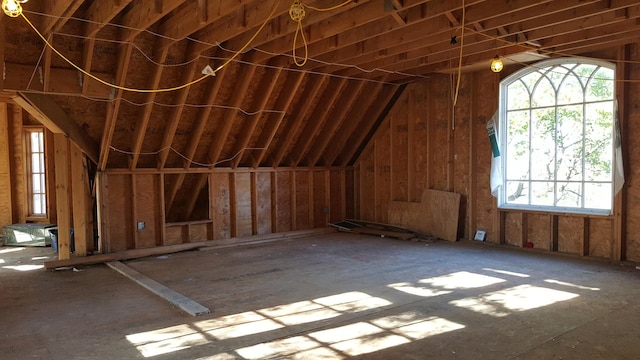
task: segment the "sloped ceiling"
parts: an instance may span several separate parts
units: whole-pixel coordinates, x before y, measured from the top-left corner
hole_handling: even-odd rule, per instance
[[[71,62],[101,79],[127,88],[156,90],[181,86],[201,78],[206,65],[215,70],[232,59],[214,75],[180,89],[163,92],[137,92],[108,87],[82,74],[45,45],[24,19],[2,16],[5,71],[3,87],[8,93],[46,93],[99,147],[99,168],[145,168],[345,166],[352,163],[386,109],[405,83],[420,81],[478,63],[488,63],[497,54],[505,57],[526,52],[548,56],[579,54],[631,42],[638,36],[640,8],[636,1],[624,0],[510,0],[353,0],[332,11],[318,11],[342,4],[341,0],[304,1],[306,14],[301,23],[303,33],[295,34],[299,24],[290,18],[291,1],[233,0],[33,0],[23,4],[25,17]],[[305,52],[302,37],[306,40],[309,59],[304,66],[296,66],[291,55],[295,39],[299,63]]]

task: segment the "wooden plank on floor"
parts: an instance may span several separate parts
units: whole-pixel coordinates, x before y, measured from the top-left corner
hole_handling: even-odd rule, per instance
[[[285,232],[262,235],[247,236],[242,238],[234,238],[179,244],[142,249],[134,249],[111,253],[74,258],[66,260],[62,260],[48,261],[44,263],[45,269],[52,269],[82,265],[100,264],[100,263],[154,256],[185,251],[193,250],[204,247],[223,245],[239,246],[253,243],[251,242],[271,239],[275,240],[301,238],[326,234],[332,232],[336,229],[328,228]]]
[[[210,313],[210,309],[163,285],[118,261],[108,262],[106,265],[128,278],[177,307],[189,314],[193,316],[197,316]]]

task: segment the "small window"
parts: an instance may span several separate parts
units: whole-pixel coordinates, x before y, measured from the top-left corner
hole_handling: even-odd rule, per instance
[[[28,194],[28,210],[30,216],[43,217],[47,215],[46,175],[44,132],[42,128],[29,128],[25,130],[27,188]]]
[[[502,186],[499,195],[499,207],[582,213],[610,213],[613,204],[615,117],[615,70],[612,64],[580,59],[557,59],[530,66],[510,76],[501,82],[499,133],[502,167]]]

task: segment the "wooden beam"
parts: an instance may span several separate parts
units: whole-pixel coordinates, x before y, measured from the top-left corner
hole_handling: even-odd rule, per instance
[[[330,141],[334,136],[338,130],[339,127],[344,124],[345,115],[354,106],[356,101],[362,93],[365,83],[364,81],[358,81],[356,82],[351,82],[347,87],[344,94],[340,97],[336,103],[336,110],[331,114],[327,123],[311,148],[309,152],[310,157],[308,163],[309,166],[315,166],[325,152]]]
[[[41,18],[40,31],[47,38],[51,33],[59,31],[67,21],[83,3],[83,0],[57,0],[55,1],[44,1],[44,9],[43,13],[49,15]]]
[[[233,92],[230,99],[228,101],[228,106],[233,107],[230,109],[226,110],[212,142],[209,152],[209,163],[214,164],[218,161],[230,131],[234,123],[234,120],[237,115],[237,110],[233,108],[240,107],[239,106],[246,95],[246,91],[250,84],[253,76],[256,70],[256,66],[250,64],[248,69],[244,66],[242,66],[241,75],[236,81]],[[251,62],[251,55],[244,60]]]
[[[11,186],[12,182],[12,178],[11,159],[10,155],[13,151],[10,142],[10,126],[8,108],[7,103],[3,102],[0,105],[0,184],[3,184],[0,188],[0,224],[1,226],[13,224],[13,205],[12,198],[17,195],[13,195],[15,187]]]
[[[340,161],[345,166],[351,162],[366,144],[364,143],[366,139],[371,137],[373,132],[375,132],[376,124],[380,122],[380,118],[401,94],[404,89],[404,85],[398,87],[394,87],[384,98],[378,99],[374,106],[370,108],[366,115],[363,117],[363,121],[360,132],[354,134],[347,148],[345,148]]]
[[[146,95],[145,106],[142,115],[136,123],[136,127],[133,138],[133,144],[131,148],[132,155],[129,166],[132,170],[136,168],[139,158],[143,142],[154,105],[154,103],[157,93],[151,92]],[[153,70],[152,74],[149,79],[148,89],[157,89],[160,83],[162,73],[163,73],[164,66],[156,65]],[[161,64],[165,62],[168,55],[168,48],[165,48],[158,51],[154,57],[156,63]]]
[[[314,99],[327,82],[328,77],[324,77],[310,77],[307,83],[311,82],[310,86],[306,87],[304,92],[297,105],[297,109],[291,112],[293,114],[297,114],[297,118],[292,118],[288,119],[288,125],[284,129],[284,133],[280,138],[278,143],[279,147],[275,150],[272,165],[275,169],[280,165],[291,143],[307,115],[311,112],[312,108],[306,100],[309,99]]]
[[[319,99],[311,116],[308,120],[293,149],[289,155],[290,159],[289,166],[296,167],[306,155],[313,138],[317,135],[318,131],[324,123],[334,106],[336,101],[342,93],[347,83],[346,79],[338,79],[328,85]]]
[[[21,93],[12,99],[38,120],[53,133],[62,133],[69,137],[90,159],[97,163],[99,158],[98,146],[78,123],[71,119],[69,115],[47,95],[31,93]]]
[[[182,1],[172,1],[148,0],[146,1],[137,1],[134,6],[129,9],[124,15],[121,22],[122,27],[119,35],[119,39],[124,42],[128,42],[132,40],[143,31],[147,29],[166,15],[181,5],[182,5]]]
[[[138,284],[146,289],[162,298],[174,306],[179,308],[192,316],[197,316],[207,314],[211,312],[208,308],[179,293],[178,293],[118,261],[108,262],[107,265],[114,270]]]
[[[86,37],[91,38],[93,37],[108,23],[124,9],[133,0],[101,0],[99,1],[95,1],[91,3],[85,12],[84,18],[86,19],[84,33]]]
[[[14,63],[5,63],[5,70],[4,89],[11,91],[23,91],[48,92],[58,94],[67,94],[72,95],[83,94],[90,97],[100,99],[109,99],[111,95],[111,88],[94,80],[80,84],[78,73],[75,69],[54,68],[50,68],[48,77],[49,81],[48,87],[45,88],[38,75],[40,68],[35,68],[32,66]],[[95,72],[94,75],[106,81],[111,81],[112,75],[108,73],[100,72]]]
[[[55,163],[56,205],[57,210],[58,242],[58,260],[66,260],[70,259],[70,240],[71,208],[69,200],[69,183],[69,153],[68,149],[69,145],[67,139],[63,133],[54,133]]]
[[[258,151],[258,155],[254,159],[252,166],[253,168],[257,168],[261,163],[268,150],[273,139],[292,102],[297,92],[300,87],[305,76],[304,72],[299,72],[297,73],[289,73],[283,89],[279,94],[276,102],[275,109],[279,109],[284,114],[270,114],[267,118],[266,123],[261,132],[257,141],[256,147],[263,149]]]
[[[160,152],[158,156],[157,166],[158,170],[164,168],[169,154],[169,149],[172,145],[173,140],[180,121],[189,92],[192,87],[186,87],[181,89],[177,90],[176,97],[174,101],[176,105],[173,109],[167,126],[165,130],[160,148]],[[198,68],[198,61],[192,61],[182,73],[181,84],[187,83],[192,80]],[[187,50],[188,58],[198,55],[192,51],[192,47]]]
[[[93,243],[93,235],[91,197],[91,193],[89,187],[88,171],[86,167],[86,162],[80,148],[74,144],[71,145],[70,159],[71,167],[72,200],[73,208],[73,221],[75,248],[75,254],[78,256],[86,256],[88,247]]]
[[[108,159],[111,149],[111,144],[118,116],[123,90],[117,90],[115,101],[107,106],[106,118],[101,140],[98,167],[98,171],[104,171],[107,165]],[[133,47],[131,43],[120,45],[118,50],[119,54],[115,81],[117,85],[123,85],[126,77]]]
[[[256,92],[254,96],[254,100],[250,108],[251,111],[256,111],[264,109],[272,95],[273,91],[282,72],[282,68],[276,66],[280,66],[279,61],[271,63],[271,65],[278,67],[271,72],[266,72],[257,88]],[[252,116],[248,121],[239,137],[236,141],[237,145],[233,154],[238,156],[231,162],[231,168],[236,169],[241,162],[243,155],[260,120],[268,115],[260,113]]]
[[[366,112],[373,106],[374,102],[383,101],[385,96],[382,83],[377,83],[371,88],[365,87],[366,96],[359,102],[359,106],[353,106],[347,116],[348,121],[346,121],[341,130],[330,143],[329,149],[324,155],[324,163],[328,165],[332,165],[351,136],[353,136],[354,132],[358,127],[358,121],[354,121],[350,119],[363,119]],[[387,93],[391,93],[391,88],[389,85]]]

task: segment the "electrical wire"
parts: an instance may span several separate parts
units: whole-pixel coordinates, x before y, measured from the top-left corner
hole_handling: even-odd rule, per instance
[[[453,99],[453,107],[455,108],[458,98],[460,86],[462,66],[463,55],[464,41],[465,23],[466,17],[465,0],[462,0],[462,11],[461,28],[460,45],[459,60],[457,73],[457,81],[455,89],[455,93]]]
[[[174,148],[170,146],[164,148],[156,151],[150,152],[140,152],[136,153],[120,149],[115,147],[111,145],[110,149],[116,152],[121,153],[127,155],[157,155],[165,151],[170,150],[186,161],[192,164],[204,167],[213,167],[220,164],[227,162],[232,161],[239,156],[246,150],[265,150],[268,148],[258,148],[246,147],[242,149],[235,153],[232,157],[218,161],[214,163],[203,163],[195,161],[189,158]]]
[[[211,71],[196,79],[185,84],[173,87],[161,89],[137,89],[116,85],[103,80],[78,66],[61,53],[44,37],[22,12],[20,14],[27,23],[45,43],[50,48],[59,56],[77,70],[95,80],[103,84],[116,89],[125,91],[143,93],[157,93],[173,91],[188,87],[201,81],[210,76],[213,76],[232,61],[253,42],[258,35],[272,18],[280,2],[275,3],[271,12],[267,18],[249,40],[245,43],[241,49],[228,59],[221,65]]]

